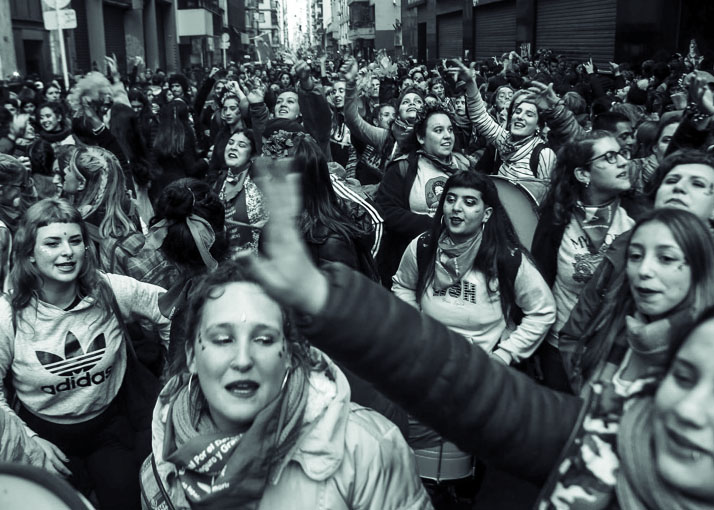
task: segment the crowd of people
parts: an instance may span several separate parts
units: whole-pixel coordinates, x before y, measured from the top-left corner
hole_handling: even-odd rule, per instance
[[[610,63],[607,70],[541,49],[533,57],[511,52],[480,62],[444,59],[429,66],[378,51],[373,60],[283,51],[278,60],[170,74],[146,69],[140,60],[123,76],[114,57],[106,57],[107,71],[76,76],[68,90],[57,81],[20,80],[0,89],[0,379],[0,462],[29,465],[64,479],[98,509],[292,508],[297,509],[468,509],[487,499],[494,508],[510,508],[514,487],[494,482],[502,473],[537,489],[527,503],[541,509],[714,509],[714,60],[691,53],[660,56],[637,64]]]

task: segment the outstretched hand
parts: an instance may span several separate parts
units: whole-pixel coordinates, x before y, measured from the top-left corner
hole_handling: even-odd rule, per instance
[[[591,57],[590,57],[589,61],[583,63],[583,66],[587,74],[594,74],[594,64]]]
[[[250,89],[246,96],[250,104],[258,104],[264,102],[265,99],[266,87],[259,78],[255,78],[249,82],[250,86]]]
[[[253,165],[256,183],[264,194],[267,204],[270,218],[263,231],[263,255],[257,256],[248,251],[239,255],[254,281],[262,286],[263,290],[279,303],[289,306],[303,313],[316,314],[324,308],[328,297],[328,283],[326,278],[313,263],[296,224],[302,209],[299,173],[289,171],[295,161],[291,158],[275,159],[262,157],[256,159]]]
[[[528,90],[532,95],[531,100],[534,101],[539,110],[549,110],[555,107],[560,101],[560,99],[553,89],[553,83],[546,85],[540,82],[534,80],[529,85]]]
[[[460,58],[455,58],[450,60],[455,66],[454,70],[458,72],[458,79],[465,81],[469,81],[474,79],[474,73],[473,69],[466,66]]]
[[[305,60],[299,60],[295,65],[295,73],[300,81],[305,80],[309,77],[310,67]]]
[[[696,103],[699,110],[703,113],[710,115],[714,114],[714,77],[709,73],[701,71],[695,71],[687,76],[685,80],[689,86],[689,100]]]
[[[343,63],[340,69],[340,74],[346,82],[352,82],[356,79],[359,70],[358,65],[356,61],[353,57],[351,57]]]

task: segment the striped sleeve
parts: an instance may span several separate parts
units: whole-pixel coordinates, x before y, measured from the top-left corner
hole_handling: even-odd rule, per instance
[[[480,135],[486,138],[489,143],[496,145],[497,149],[508,137],[508,132],[494,120],[488,113],[484,102],[478,90],[474,81],[470,80],[467,84],[466,88],[467,98],[467,108],[469,117]]]
[[[540,152],[537,173],[538,178],[546,180],[550,180],[551,172],[556,162],[556,155],[554,151],[547,147]]]
[[[331,175],[333,188],[338,197],[343,199],[352,201],[360,205],[368,214],[374,230],[374,239],[371,250],[372,257],[375,257],[380,247],[383,233],[383,219],[376,209],[372,204],[338,180],[335,176]]]

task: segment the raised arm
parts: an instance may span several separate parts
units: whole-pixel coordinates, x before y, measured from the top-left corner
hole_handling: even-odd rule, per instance
[[[386,395],[465,451],[471,452],[488,463],[522,477],[542,481],[553,468],[577,421],[581,404],[579,399],[552,391],[493,360],[482,350],[437,321],[420,313],[379,286],[341,265],[326,266],[327,273],[321,273],[311,262],[293,220],[299,213],[299,179],[274,176],[272,181],[263,183],[270,206],[271,220],[265,228],[265,258],[246,257],[245,261],[254,277],[273,298],[308,315],[301,324],[304,332],[313,344],[361,376],[374,383]]]
[[[387,139],[389,134],[387,130],[373,125],[366,121],[359,115],[357,102],[358,98],[356,83],[356,79],[358,68],[356,61],[351,59],[343,65],[341,71],[345,81],[345,122],[353,135],[357,136],[366,142],[380,149]]]
[[[537,81],[532,81],[529,87],[529,91],[533,94],[533,100],[538,108],[539,113],[541,114],[551,130],[548,136],[550,142],[554,149],[559,147],[566,143],[582,139],[586,134],[585,130],[580,125],[574,115],[565,105],[563,100],[559,98],[553,89],[552,84],[546,85]]]
[[[501,144],[508,136],[508,132],[487,113],[486,105],[482,98],[474,78],[472,70],[468,68],[458,59],[453,60],[459,69],[461,79],[465,81],[466,85],[467,113],[479,134],[485,137],[488,142],[497,146]]]

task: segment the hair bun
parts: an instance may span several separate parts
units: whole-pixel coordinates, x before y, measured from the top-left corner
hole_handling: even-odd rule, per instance
[[[192,214],[195,201],[195,197],[190,188],[181,186],[173,186],[165,188],[165,217],[168,219],[175,219],[182,220]]]

